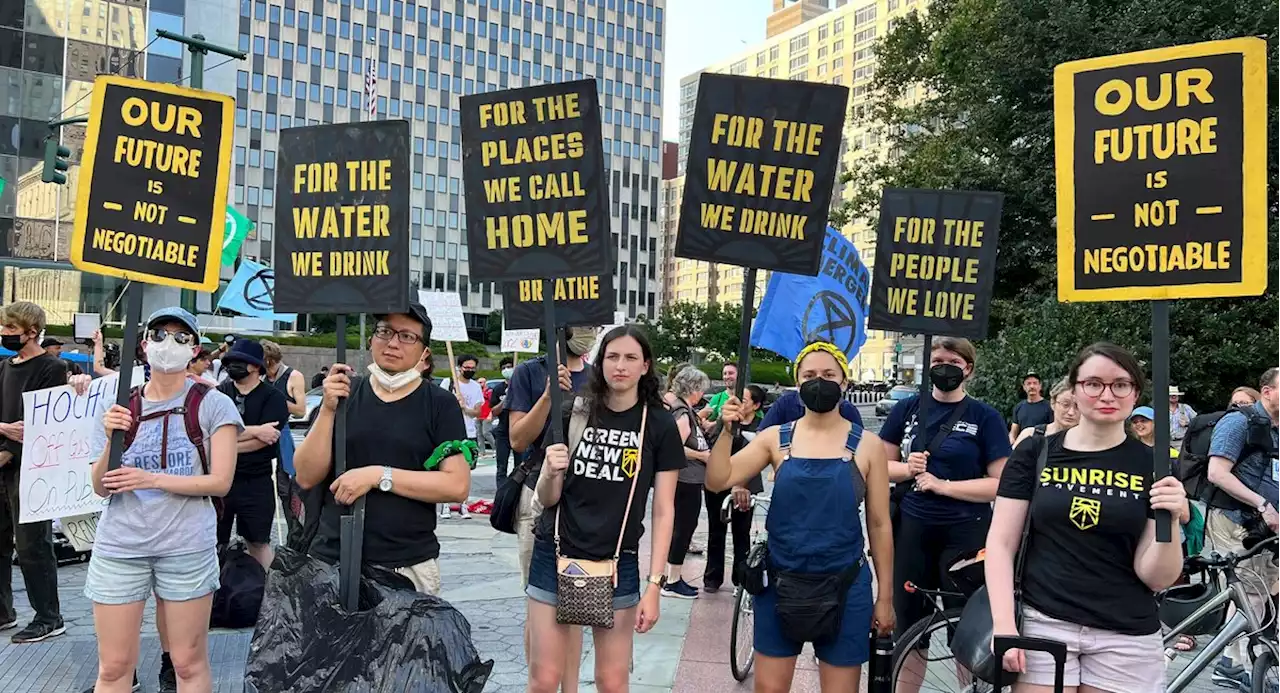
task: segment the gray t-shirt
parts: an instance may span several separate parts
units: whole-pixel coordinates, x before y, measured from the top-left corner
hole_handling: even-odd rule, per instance
[[[216,547],[216,513],[209,498],[172,494],[155,488],[112,495],[99,521],[93,551],[109,557],[123,558],[164,557],[207,550]],[[132,445],[122,454],[122,466],[138,467],[155,473],[194,477],[204,473],[199,455],[187,436],[181,414],[169,415],[167,464],[161,469],[160,460],[164,417],[142,422]],[[232,400],[222,393],[211,389],[200,403],[199,418],[207,449],[215,430],[231,424],[239,432],[243,430],[243,423]],[[193,383],[189,378],[182,391],[168,401],[154,402],[143,397],[142,415],[180,407]],[[97,426],[95,433],[98,445],[105,445],[105,430]]]

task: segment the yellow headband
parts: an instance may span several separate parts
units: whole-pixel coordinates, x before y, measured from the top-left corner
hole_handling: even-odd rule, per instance
[[[798,378],[800,365],[804,358],[812,353],[820,351],[828,353],[836,360],[847,379],[849,376],[849,368],[847,358],[840,349],[833,344],[826,342],[815,342],[808,345],[803,349],[799,353],[795,359],[793,368],[795,376]]]

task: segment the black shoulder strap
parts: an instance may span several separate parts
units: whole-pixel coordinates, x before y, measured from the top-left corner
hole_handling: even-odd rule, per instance
[[[1021,578],[1028,548],[1027,544],[1032,522],[1032,510],[1031,506],[1035,496],[1036,490],[1040,485],[1040,479],[1046,468],[1050,442],[1047,436],[1037,433],[1035,437],[1041,442],[1037,457],[1036,469],[1032,482],[1032,492],[1028,504],[1020,539],[1020,548],[1015,561],[1013,578],[1014,582],[1015,604],[1020,603],[1021,587]]]
[[[954,429],[967,410],[970,401],[967,396],[954,409],[949,417],[940,427],[925,449],[932,457],[936,454],[947,437]],[[917,406],[917,425],[922,432],[926,429],[926,422],[920,420],[918,405]],[[922,438],[917,436],[913,441],[912,447],[918,449],[916,442]]]

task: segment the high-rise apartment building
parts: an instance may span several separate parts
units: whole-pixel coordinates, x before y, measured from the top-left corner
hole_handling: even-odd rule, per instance
[[[233,203],[257,223],[257,238],[244,244],[244,256],[271,262],[273,235],[286,231],[274,225],[275,188],[278,131],[293,126],[366,120],[365,78],[372,65],[376,75],[376,118],[410,120],[412,132],[410,218],[411,279],[424,289],[459,292],[469,328],[483,329],[488,313],[501,307],[501,287],[469,272],[458,97],[468,94],[594,77],[599,88],[610,205],[618,309],[631,317],[656,314],[660,288],[658,276],[664,0],[421,0],[417,2],[397,0],[244,0],[238,20],[239,47],[252,55],[237,74],[237,123]]]
[[[766,21],[766,38],[772,37],[802,24],[828,11],[829,7],[827,0],[773,0],[773,11]]]
[[[235,12],[236,0],[0,0],[0,178],[4,180],[0,201],[0,304],[29,299],[44,306],[52,323],[70,324],[75,311],[101,312],[113,304],[125,282],[72,269],[67,262],[86,126],[73,124],[51,132],[48,121],[88,114],[92,104],[92,82],[98,74],[116,74],[164,82],[189,82],[189,61],[184,46],[155,36],[156,28],[183,34],[202,33],[213,43],[235,45],[234,28],[224,20]],[[72,151],[66,185],[41,183],[45,139],[52,136]],[[205,89],[232,93],[235,70],[210,57],[204,77]]]
[[[913,11],[924,11],[928,0],[849,0],[775,35],[729,58],[680,79],[679,174],[684,175],[700,74],[710,72],[839,84],[850,87],[849,109],[843,134],[842,167],[851,171],[865,156],[885,157],[884,124],[869,118],[869,94],[876,67],[874,45],[901,16]],[[908,381],[919,377],[920,339],[871,329],[866,344],[850,363],[860,380],[881,380],[895,377]],[[724,303],[741,303],[744,271],[739,266],[717,265],[714,296],[708,299]],[[858,248],[863,261],[869,268],[874,261],[875,229],[859,218],[841,230]],[[763,295],[767,273],[760,271],[756,289],[757,301]],[[838,190],[831,203],[836,205],[852,194],[852,189]],[[793,11],[801,5],[793,5],[781,11]],[[917,99],[916,93],[908,92],[907,99]],[[696,286],[685,290],[696,294]]]

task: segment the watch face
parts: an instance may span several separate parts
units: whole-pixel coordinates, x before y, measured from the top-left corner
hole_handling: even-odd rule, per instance
[[[387,479],[382,479],[379,484],[379,489],[384,492],[388,492],[392,489],[392,484],[391,480]]]

